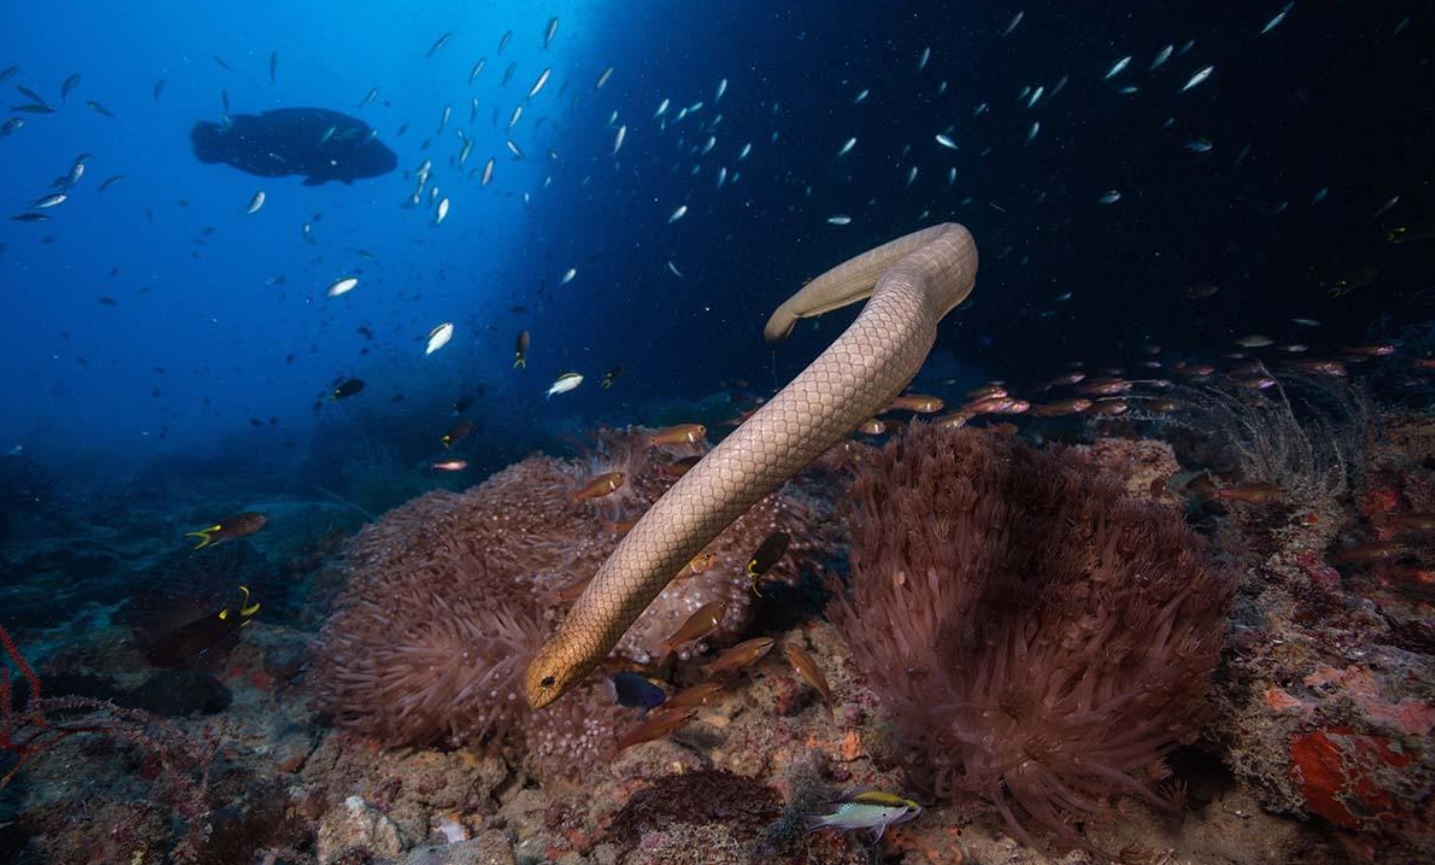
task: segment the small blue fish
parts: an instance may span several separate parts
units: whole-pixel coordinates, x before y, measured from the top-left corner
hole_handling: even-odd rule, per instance
[[[663,689],[644,676],[634,672],[620,671],[611,676],[611,684],[614,695],[619,704],[629,708],[636,708],[646,711],[662,705],[668,697]]]
[[[888,827],[909,821],[917,817],[922,811],[921,806],[913,800],[893,794],[876,791],[867,791],[846,797],[838,803],[831,814],[809,816],[809,829],[828,827],[844,831],[871,830],[873,834],[873,842],[879,841]]]

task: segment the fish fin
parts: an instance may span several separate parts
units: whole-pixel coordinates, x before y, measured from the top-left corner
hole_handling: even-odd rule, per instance
[[[217,525],[212,527],[194,532],[186,533],[185,537],[197,537],[201,538],[200,543],[195,546],[194,549],[201,549],[216,542],[213,536],[221,527]]]

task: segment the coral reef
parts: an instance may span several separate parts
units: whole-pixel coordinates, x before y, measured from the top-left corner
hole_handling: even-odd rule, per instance
[[[702,451],[700,446],[653,447],[650,430],[634,427],[601,432],[586,458],[570,461],[535,456],[499,473],[464,494],[434,492],[394,510],[359,534],[348,550],[352,577],[320,639],[313,678],[322,702],[342,726],[369,734],[389,745],[443,743],[501,747],[529,744],[551,773],[573,774],[586,769],[611,745],[611,700],[594,688],[578,694],[565,707],[530,722],[518,676],[560,615],[560,595],[591,576],[620,540],[621,522],[638,517],[676,478],[666,467],[675,459]],[[727,615],[706,644],[733,641],[750,622],[752,595],[744,572],[747,560],[768,533],[784,530],[793,538],[792,551],[771,573],[790,581],[823,536],[806,522],[807,505],[781,490],[764,499],[709,545],[712,561],[700,572],[678,578],[648,609],[620,643],[616,653],[641,664],[655,659],[663,640],[704,602],[727,600]],[[595,475],[623,471],[626,481],[614,496],[579,502],[573,494]]]
[[[1209,564],[1206,544],[1172,510],[1133,499],[1115,479],[1068,450],[1039,452],[988,432],[918,428],[893,442],[857,477],[851,493],[853,532],[851,594],[839,596],[828,611],[891,718],[900,741],[914,750],[940,796],[976,790],[993,802],[1015,834],[1030,843],[1029,824],[1040,823],[1064,842],[1090,845],[1073,824],[1109,814],[1112,799],[1131,795],[1167,807],[1175,797],[1157,784],[1167,777],[1161,755],[1196,738],[1210,675],[1216,663],[1233,586],[1227,575]]]
[[[1268,809],[1276,813],[1317,815],[1332,825],[1360,833],[1358,844],[1391,856],[1430,845],[1435,832],[1427,805],[1435,788],[1435,765],[1428,737],[1435,724],[1435,631],[1430,627],[1431,574],[1427,564],[1434,555],[1435,478],[1425,462],[1435,446],[1435,427],[1421,414],[1381,417],[1379,433],[1369,430],[1353,508],[1348,511],[1329,500],[1301,503],[1282,502],[1237,506],[1217,530],[1217,541],[1242,563],[1245,575],[1232,621],[1232,633],[1216,683],[1210,732],[1235,776]]]

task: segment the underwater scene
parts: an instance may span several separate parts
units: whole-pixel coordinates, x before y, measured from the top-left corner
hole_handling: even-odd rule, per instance
[[[1435,859],[1435,1],[1072,2],[469,0],[76,3],[8,3],[0,19],[0,865],[806,865],[1414,863]]]

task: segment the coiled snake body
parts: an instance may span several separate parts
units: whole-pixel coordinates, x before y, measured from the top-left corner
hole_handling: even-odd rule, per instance
[[[979,259],[971,234],[960,224],[947,223],[909,234],[852,259],[811,281],[776,310],[763,331],[769,342],[787,337],[798,318],[813,317],[871,296],[851,326],[790,383],[701,460],[643,515],[598,571],[553,638],[544,645],[527,670],[524,690],[534,709],[548,705],[586,676],[610,651],[631,624],[691,558],[752,505],[883,408],[914,378],[933,345],[939,320],[971,293]]]

